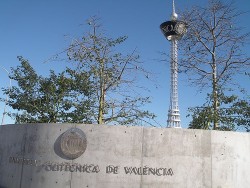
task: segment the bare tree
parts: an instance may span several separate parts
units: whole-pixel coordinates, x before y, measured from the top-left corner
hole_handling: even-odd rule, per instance
[[[191,10],[186,12],[182,15],[188,26],[188,32],[180,42],[183,57],[180,62],[180,69],[189,75],[193,83],[200,86],[201,88],[208,87],[212,89],[213,115],[213,128],[216,129],[219,127],[218,114],[219,102],[218,95],[218,91],[222,89],[225,85],[230,83],[234,75],[239,73],[250,65],[250,58],[246,56],[243,51],[243,48],[248,38],[249,33],[243,33],[243,28],[238,26],[238,22],[237,20],[243,13],[236,10],[233,3],[225,4],[219,0],[210,0],[208,7],[195,7]]]
[[[131,53],[125,55],[118,50],[118,45],[124,42],[128,38],[124,36],[116,38],[117,39],[110,38],[105,35],[99,23],[98,18],[94,17],[88,20],[88,24],[90,27],[90,31],[78,39],[74,38],[68,49],[67,54],[70,61],[76,63],[75,71],[80,73],[81,72],[88,74],[93,86],[92,100],[94,101],[95,105],[93,108],[93,119],[99,124],[115,123],[124,124],[129,124],[141,122],[148,122],[156,116],[143,108],[144,105],[149,102],[149,97],[143,97],[142,93],[137,91],[137,79],[142,75],[146,77],[150,73],[143,69],[139,60],[139,57],[134,49]]]

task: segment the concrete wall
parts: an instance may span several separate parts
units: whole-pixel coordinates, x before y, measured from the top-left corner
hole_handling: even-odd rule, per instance
[[[250,187],[250,134],[246,133],[240,133],[196,130],[176,129],[169,129],[117,126],[80,125],[70,124],[36,124],[34,125],[12,125],[0,126],[0,188],[72,188],[211,188],[246,188]],[[84,153],[78,158],[70,160],[61,155],[57,150],[57,142],[60,142],[60,138],[63,133],[73,127],[79,128],[86,134],[87,140],[87,147]]]

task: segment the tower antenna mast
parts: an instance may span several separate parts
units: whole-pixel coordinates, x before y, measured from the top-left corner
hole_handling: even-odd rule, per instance
[[[187,29],[186,23],[177,20],[178,16],[175,11],[175,4],[174,0],[173,0],[172,9],[171,21],[168,21],[161,24],[160,27],[164,35],[167,39],[169,41],[171,41],[171,46],[170,73],[170,103],[168,112],[167,127],[174,128],[181,128],[181,124],[178,97],[178,40],[180,40],[182,36],[186,33]]]
[[[174,15],[176,15],[176,19],[177,19],[177,15],[175,11],[175,4],[174,0],[173,0],[172,5],[172,19]]]

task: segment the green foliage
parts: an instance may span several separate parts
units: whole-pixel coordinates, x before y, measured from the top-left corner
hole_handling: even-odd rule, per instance
[[[141,124],[150,124],[155,115],[144,109],[145,104],[150,102],[149,97],[142,97],[142,91],[137,88],[136,81],[140,74],[146,77],[149,73],[140,66],[139,57],[134,50],[131,54],[120,53],[118,45],[122,44],[127,38],[126,36],[115,38],[115,39],[107,37],[102,33],[96,20],[92,19],[89,23],[91,30],[79,39],[74,39],[67,49],[67,59],[71,64],[70,68],[68,67],[62,73],[56,74],[53,70],[48,77],[39,76],[29,63],[29,62],[21,57],[18,57],[21,65],[16,68],[12,68],[11,79],[17,82],[18,85],[11,88],[5,88],[4,93],[9,96],[8,105],[18,112],[16,113],[8,113],[11,117],[15,118],[17,123],[38,123],[59,122],[86,123],[136,125]]]
[[[224,130],[231,131],[241,129],[241,130],[245,129],[248,132],[250,132],[250,105],[249,100],[245,100],[239,99],[239,97],[234,95],[226,96],[222,93],[220,93],[219,98],[220,103],[219,105],[218,114],[216,118],[218,119],[220,123],[220,128],[219,126],[218,130]],[[212,124],[215,117],[214,116],[213,108],[208,102],[206,105],[205,103],[202,107],[198,107],[190,108],[189,110],[190,114],[188,115],[192,117],[192,120],[189,125],[189,128],[196,129],[213,129],[213,128]]]
[[[68,69],[65,71],[56,75],[54,71],[50,71],[49,77],[45,77],[39,76],[31,66],[27,60],[19,56],[18,58],[21,64],[21,65],[16,68],[12,68],[12,72],[10,76],[11,79],[17,82],[17,86],[14,86],[10,89],[4,89],[4,93],[9,96],[8,105],[18,112],[16,113],[9,113],[10,116],[16,120],[16,123],[60,123],[64,122],[85,123],[89,123],[93,121],[89,117],[91,101],[88,100],[91,91],[90,83],[87,76],[83,74],[77,74]]]

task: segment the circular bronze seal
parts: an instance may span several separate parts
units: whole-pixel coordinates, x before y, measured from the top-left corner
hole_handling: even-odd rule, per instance
[[[72,128],[70,129],[64,133],[63,134],[61,138],[61,145],[60,143],[62,153],[67,157],[71,159],[75,159],[79,157],[85,152],[87,145],[87,139],[85,133],[81,130],[77,128]]]

